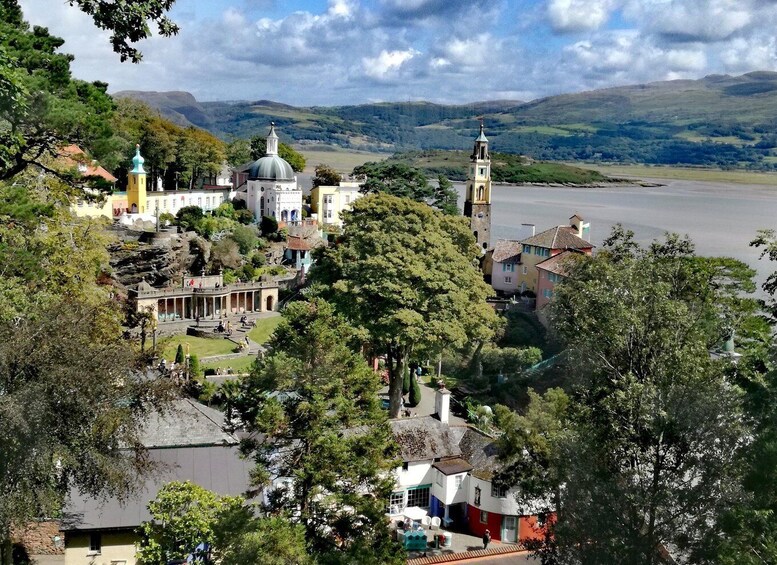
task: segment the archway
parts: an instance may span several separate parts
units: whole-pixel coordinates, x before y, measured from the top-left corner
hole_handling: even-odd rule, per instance
[[[294,222],[298,221],[298,212],[296,209],[291,211],[291,221]]]
[[[138,207],[136,203],[133,203],[131,207],[131,213],[133,214],[137,214],[138,212]]]
[[[274,297],[271,295],[267,297],[266,302],[266,310],[269,311],[273,311],[274,305]]]
[[[281,221],[287,221],[288,219],[288,212],[287,210],[283,210],[281,213]]]
[[[484,187],[482,184],[478,189],[478,200],[481,201],[484,199]]]

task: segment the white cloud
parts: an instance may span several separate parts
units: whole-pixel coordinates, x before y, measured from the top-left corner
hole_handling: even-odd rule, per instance
[[[395,76],[402,66],[420,53],[414,49],[410,48],[405,50],[398,50],[388,51],[384,49],[375,57],[366,57],[362,58],[362,65],[365,75],[377,80],[384,80],[390,77]]]
[[[751,24],[758,7],[752,0],[630,0],[623,11],[627,17],[636,21],[643,31],[659,34],[670,40],[685,41],[717,41],[725,39],[742,30]]]
[[[601,28],[608,20],[616,4],[615,0],[548,0],[547,11],[551,25],[555,31],[562,32],[587,31]]]

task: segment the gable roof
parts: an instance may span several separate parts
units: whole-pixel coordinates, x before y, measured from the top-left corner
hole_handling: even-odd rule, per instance
[[[553,249],[590,249],[594,247],[591,243],[577,236],[575,228],[568,226],[556,226],[522,241],[522,244]]]
[[[393,434],[399,446],[403,462],[409,462],[459,456],[461,452],[451,432],[449,426],[430,416],[424,416],[390,420]]]
[[[522,246],[521,241],[511,240],[498,240],[493,249],[492,260],[500,263],[510,261],[520,262]]]
[[[499,449],[494,439],[473,428],[467,428],[459,442],[462,457],[468,461],[472,467],[472,475],[483,480],[490,480],[502,465],[498,460]]]
[[[574,257],[578,257],[583,255],[583,253],[576,249],[568,249],[537,264],[536,268],[540,269],[562,276],[567,276],[568,272],[569,260]]]
[[[235,445],[239,442],[234,436],[223,431],[224,417],[223,413],[187,398],[174,400],[170,409],[162,413],[155,411],[148,415],[146,422],[141,432],[141,443],[147,448],[158,448]]]
[[[96,160],[89,159],[83,150],[75,144],[71,144],[60,149],[60,159],[63,164],[70,167],[76,167],[82,164],[86,169],[80,173],[84,176],[95,176],[100,177],[109,182],[116,182],[117,178],[100,165]]]

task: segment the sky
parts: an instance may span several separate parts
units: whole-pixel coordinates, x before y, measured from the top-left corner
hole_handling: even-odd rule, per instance
[[[200,100],[271,100],[299,106],[331,106],[383,101],[423,100],[459,104],[489,100],[529,100],[556,94],[653,81],[703,77],[711,73],[739,74],[755,70],[777,70],[777,0],[177,0],[170,15],[182,29],[173,39],[155,36],[138,44],[144,56],[141,64],[121,63],[109,46],[109,33],[96,29],[89,18],[63,0],[20,0],[27,20],[67,40],[62,50],[76,56],[72,69],[76,78],[109,82],[110,90],[185,90]]]

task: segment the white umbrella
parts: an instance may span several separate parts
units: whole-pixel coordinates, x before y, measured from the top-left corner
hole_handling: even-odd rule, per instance
[[[423,518],[428,515],[428,512],[420,507],[415,506],[413,507],[408,507],[403,510],[403,515],[415,521],[419,521]]]

